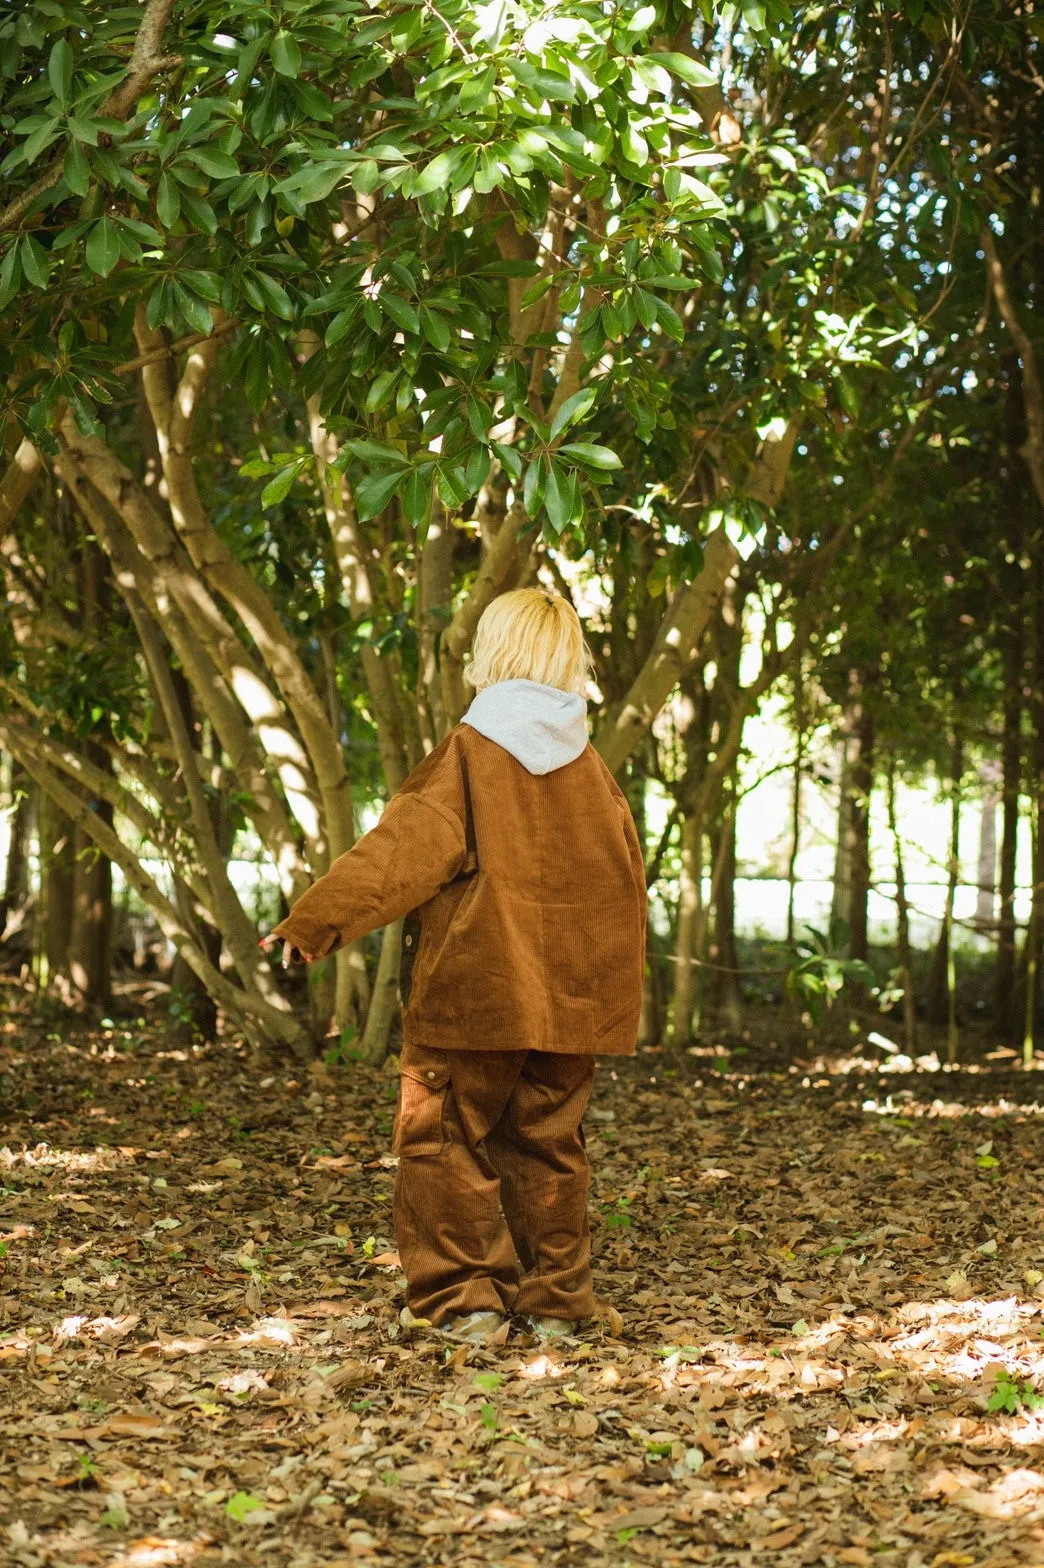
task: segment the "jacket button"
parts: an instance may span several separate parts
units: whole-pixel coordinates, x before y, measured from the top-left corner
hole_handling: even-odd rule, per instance
[[[407,935],[404,940],[404,945],[408,948],[413,945],[413,939],[412,935]]]
[[[435,1071],[429,1071],[426,1076],[430,1079],[435,1079],[436,1075]]]

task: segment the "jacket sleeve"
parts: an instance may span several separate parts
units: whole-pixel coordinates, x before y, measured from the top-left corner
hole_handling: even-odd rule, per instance
[[[388,925],[431,898],[460,872],[467,857],[464,820],[440,800],[433,799],[421,788],[405,789],[392,798],[378,823],[294,904],[288,917],[271,933],[313,958],[324,957],[374,929]]]

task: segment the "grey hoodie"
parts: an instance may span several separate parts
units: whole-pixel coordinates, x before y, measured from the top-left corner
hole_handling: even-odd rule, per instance
[[[526,679],[512,679],[493,684],[477,693],[462,721],[509,752],[533,775],[544,775],[576,760],[583,752],[588,742],[586,719],[587,703],[581,695]]]

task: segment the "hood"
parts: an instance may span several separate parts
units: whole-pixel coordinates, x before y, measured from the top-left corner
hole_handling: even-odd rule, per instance
[[[505,749],[532,774],[544,775],[575,761],[588,744],[586,717],[587,703],[581,695],[525,679],[513,679],[496,683],[477,693],[462,721]]]

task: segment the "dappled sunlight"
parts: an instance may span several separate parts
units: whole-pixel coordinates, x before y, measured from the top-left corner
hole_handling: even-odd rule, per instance
[[[742,1388],[747,1396],[766,1394],[782,1402],[833,1389],[875,1388],[900,1378],[916,1381],[929,1395],[957,1388],[981,1397],[983,1415],[992,1422],[1003,1422],[1004,1435],[1013,1446],[1031,1446],[1044,1440],[1044,1415],[1022,1408],[1010,1414],[987,1411],[987,1401],[1000,1374],[1031,1391],[1044,1376],[1044,1341],[1030,1339],[1044,1319],[1044,1306],[1011,1298],[997,1299],[937,1300],[907,1303],[887,1318],[874,1313],[834,1314],[793,1338],[785,1336],[775,1345],[759,1347],[726,1339],[710,1339],[704,1344],[663,1346],[659,1384],[663,1391],[694,1389],[712,1392]],[[1009,1341],[1021,1336],[1024,1347],[1013,1351]],[[905,1332],[896,1330],[903,1322],[913,1325]]]
[[[532,1361],[523,1365],[516,1374],[520,1378],[530,1381],[538,1381],[548,1378],[557,1378],[563,1376],[566,1370],[565,1366],[556,1361],[546,1354],[542,1354]]]
[[[136,1328],[140,1321],[140,1315],[132,1313],[121,1316],[100,1316],[92,1317],[88,1314],[72,1314],[62,1319],[54,1328],[53,1337],[56,1343],[77,1339],[88,1339],[104,1343],[115,1343],[123,1339]]]
[[[237,1347],[256,1346],[260,1348],[287,1349],[294,1347],[298,1342],[298,1334],[294,1324],[285,1318],[267,1317],[254,1324],[249,1330],[240,1332],[232,1343]]]
[[[90,1151],[55,1148],[45,1143],[39,1143],[31,1149],[13,1150],[7,1146],[0,1148],[0,1169],[12,1169],[20,1165],[30,1169],[61,1168],[73,1173],[110,1171],[122,1164],[132,1163],[143,1151],[133,1147],[97,1147]]]
[[[965,1103],[955,1100],[944,1100],[938,1097],[930,1101],[919,1099],[912,1094],[903,1093],[902,1097],[887,1095],[883,1099],[869,1097],[862,1102],[862,1109],[865,1113],[884,1117],[899,1116],[914,1118],[957,1118],[973,1114],[989,1118],[1015,1115],[1032,1116],[1044,1115],[1044,1105],[1039,1101],[1014,1101],[1005,1096],[981,1103]]]
[[[107,1568],[176,1568],[193,1562],[207,1543],[203,1541],[183,1541],[167,1537],[147,1537],[131,1543],[108,1563]]]

